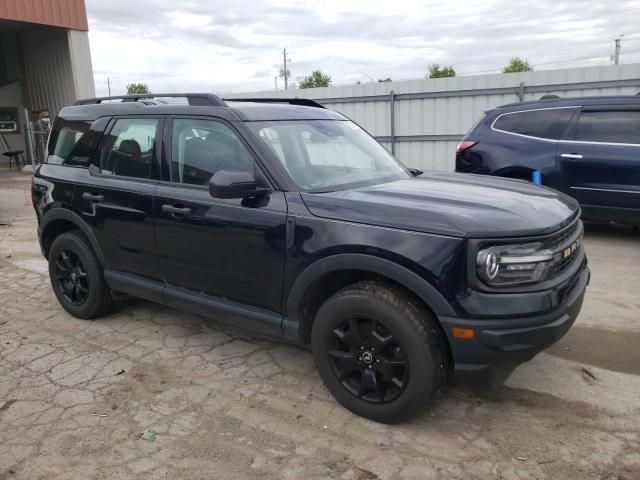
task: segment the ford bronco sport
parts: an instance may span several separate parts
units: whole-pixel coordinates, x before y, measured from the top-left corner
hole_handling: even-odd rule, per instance
[[[48,259],[51,284],[62,307],[77,318],[90,319],[108,313],[113,304],[112,290],[209,316],[309,345],[322,380],[338,401],[355,413],[384,423],[410,418],[433,398],[446,380],[500,383],[513,369],[562,337],[577,317],[590,275],[581,241],[583,231],[578,203],[562,193],[517,180],[451,173],[426,173],[408,169],[356,124],[308,99],[223,100],[209,93],[113,97],[83,100],[59,112],[49,141],[47,161],[35,171],[32,190],[42,254]]]

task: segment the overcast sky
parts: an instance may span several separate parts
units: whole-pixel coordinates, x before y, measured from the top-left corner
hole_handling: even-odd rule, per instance
[[[623,33],[621,63],[640,62],[640,0],[624,0],[620,2],[544,0],[521,2],[510,0],[418,0],[414,1],[368,0],[267,0],[87,0],[91,46],[97,94],[107,94],[107,75],[112,79],[112,94],[124,94],[126,82],[146,82],[152,91],[194,91],[235,92],[274,89],[274,78],[281,67],[283,46],[290,52],[292,78],[301,77],[318,68],[331,75],[335,84],[346,84],[390,77],[396,80],[423,77],[429,63],[451,64],[459,74],[498,71],[515,55],[524,57],[538,69],[608,64],[615,38]]]

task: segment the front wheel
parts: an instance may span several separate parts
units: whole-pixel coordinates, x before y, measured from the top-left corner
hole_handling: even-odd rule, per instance
[[[354,413],[380,422],[391,423],[407,419],[431,402],[441,387],[444,376],[444,366],[439,333],[432,315],[424,307],[403,291],[392,286],[371,282],[360,282],[344,288],[325,301],[319,310],[313,324],[311,336],[313,355],[318,371],[326,386],[339,402]]]

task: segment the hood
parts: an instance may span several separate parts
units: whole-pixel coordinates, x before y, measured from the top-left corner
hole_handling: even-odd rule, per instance
[[[301,194],[304,202],[313,215],[324,218],[409,230],[462,237],[508,237],[546,234],[557,230],[575,218],[579,211],[579,206],[575,200],[557,191],[523,181],[479,175],[430,172],[419,177],[355,189],[318,194],[306,193]]]

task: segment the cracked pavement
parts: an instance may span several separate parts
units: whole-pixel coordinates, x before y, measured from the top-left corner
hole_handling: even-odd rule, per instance
[[[589,226],[584,240],[594,276],[582,312],[572,331],[556,345],[516,371],[498,390],[473,392],[449,386],[439,397],[434,406],[409,423],[387,426],[354,416],[335,401],[320,382],[309,351],[208,319],[135,299],[122,299],[114,313],[94,321],[76,320],[59,307],[49,285],[47,267],[37,245],[35,216],[29,201],[29,175],[0,171],[0,479],[174,478],[393,479],[640,479],[640,305],[636,290],[640,282],[640,234],[621,228]],[[156,432],[155,442],[139,438],[145,432]]]

